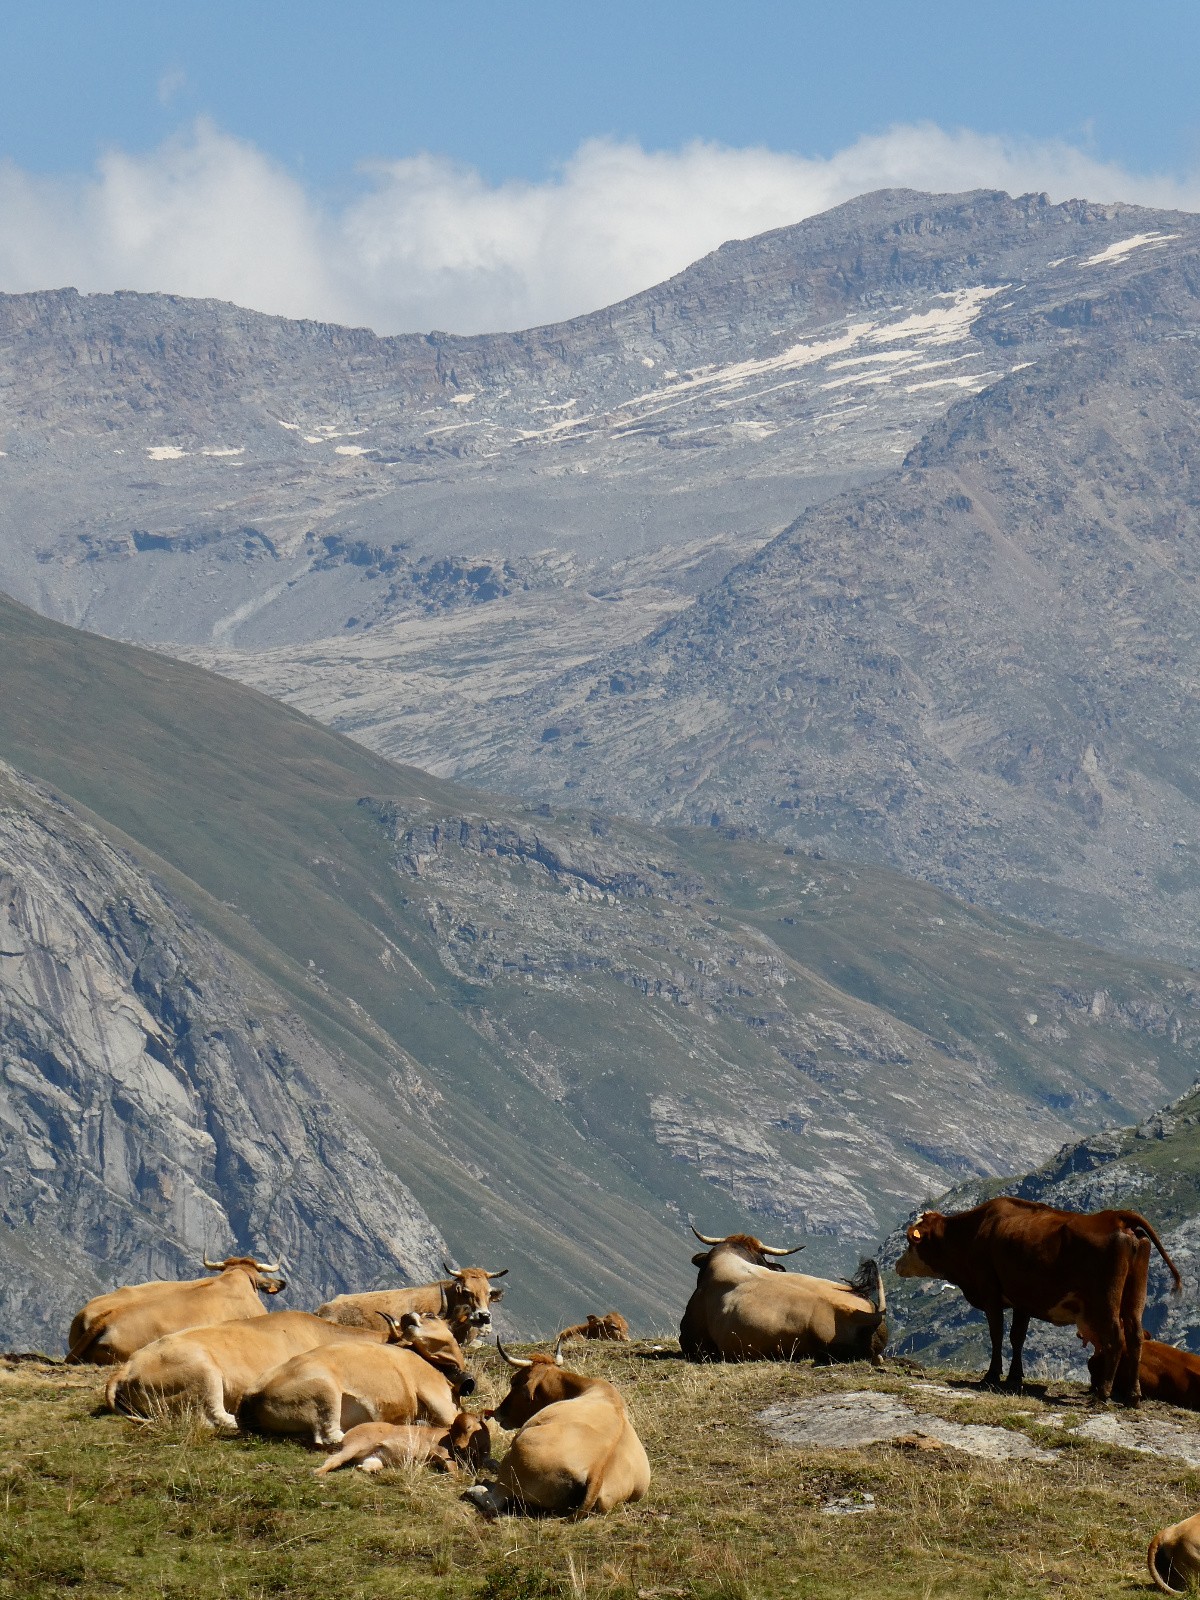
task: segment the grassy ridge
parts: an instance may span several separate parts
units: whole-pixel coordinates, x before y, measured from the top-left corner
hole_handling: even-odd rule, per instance
[[[534,1600],[555,1596],[618,1600],[673,1595],[698,1600],[757,1600],[774,1595],[853,1600],[867,1593],[932,1600],[1124,1596],[1147,1587],[1143,1552],[1153,1530],[1190,1512],[1200,1497],[1200,1472],[1173,1462],[1078,1440],[1064,1444],[1053,1423],[1087,1408],[1080,1390],[1063,1384],[1023,1397],[986,1396],[943,1373],[938,1394],[913,1387],[913,1373],[768,1364],[698,1369],[640,1347],[629,1351],[581,1350],[570,1364],[619,1383],[650,1455],[654,1477],[645,1501],[584,1523],[506,1519],[490,1527],[458,1499],[465,1482],[416,1468],[368,1478],[350,1471],[314,1480],[319,1457],[283,1441],[217,1439],[188,1422],[135,1424],[99,1411],[100,1382],[94,1373],[0,1363],[0,1494],[0,1597],[24,1600],[112,1595],[306,1597]],[[848,1449],[803,1449],[772,1443],[754,1418],[774,1401],[864,1388],[900,1394],[915,1409],[1023,1431],[1042,1446],[1059,1446],[1054,1463],[1009,1463],[891,1443]],[[476,1405],[491,1404],[507,1387],[492,1355],[482,1360]],[[854,1516],[825,1514],[833,1500],[862,1504],[873,1495],[875,1510]],[[1145,1411],[1196,1431],[1196,1418],[1153,1405]]]

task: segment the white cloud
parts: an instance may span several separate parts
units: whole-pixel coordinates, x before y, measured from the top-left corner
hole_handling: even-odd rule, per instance
[[[899,126],[822,159],[696,142],[675,151],[647,152],[635,144],[590,139],[546,181],[489,184],[473,170],[429,154],[366,168],[369,188],[338,211],[326,210],[291,175],[253,146],[202,120],[146,156],[109,152],[89,177],[51,180],[0,164],[0,288],[13,291],[73,284],[82,290],[140,289],[225,299],[263,311],[371,326],[383,333],[441,328],[464,332],[528,326],[596,309],[664,279],[723,242],[794,222],[871,189],[900,186],[946,192],[986,187],[1191,209],[1200,207],[1200,182],[1132,174],[1064,143],[1018,141],[929,125]]]

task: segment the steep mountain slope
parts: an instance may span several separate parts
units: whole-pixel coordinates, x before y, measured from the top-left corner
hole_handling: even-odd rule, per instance
[[[1200,541],[1196,483],[1200,258],[1177,245],[1145,257],[1105,294],[1062,283],[1059,299],[1027,295],[981,314],[975,332],[1001,349],[1034,343],[1039,327],[1058,330],[1063,346],[952,409],[878,488],[817,507],[652,636],[511,703],[475,776],[537,794],[577,785],[595,804],[657,820],[724,820],[803,845],[898,866],[960,894],[1081,935],[1189,958],[1200,935],[1196,896],[1200,811],[1194,772],[1200,640],[1195,628]]]
[[[0,756],[41,781],[166,886],[160,943],[182,942],[179,906],[276,998],[228,1001],[229,1015],[263,1023],[262,1047],[296,1057],[461,1257],[512,1268],[505,1305],[521,1328],[544,1327],[604,1300],[646,1324],[671,1325],[688,1290],[687,1212],[706,1228],[808,1234],[813,1267],[840,1268],[919,1198],[963,1174],[997,1174],[1032,1164],[1072,1135],[1142,1115],[1194,1079],[1200,995],[1191,974],[1151,962],[1129,962],[966,908],[884,871],[849,868],[705,831],[667,835],[586,813],[539,814],[393,765],[257,693],[157,655],[73,631],[0,600]],[[366,1270],[322,1235],[319,1214],[296,1246],[319,1256],[306,1275]],[[50,1035],[79,1033],[78,1006],[47,989],[38,1000]],[[318,1070],[293,1043],[308,1033],[326,1064]],[[133,1256],[141,1242],[122,1224],[113,1238]],[[76,869],[65,856],[59,892],[71,896]],[[128,988],[137,961],[113,955]],[[194,936],[195,964],[218,961]],[[366,1170],[355,1186],[387,1192]]]
[[[120,1281],[196,1275],[203,1256],[254,1248],[264,1258],[284,1253],[293,1305],[382,1276],[420,1279],[436,1267],[443,1244],[422,1209],[338,1110],[344,1070],[261,981],[230,957],[124,855],[56,800],[0,763],[0,1218],[0,1341],[56,1349],[82,1296]]]

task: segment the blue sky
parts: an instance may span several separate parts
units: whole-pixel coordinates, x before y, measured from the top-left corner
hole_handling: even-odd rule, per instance
[[[31,288],[69,277],[83,288],[134,287],[220,294],[268,309],[399,326],[482,326],[562,315],[643,285],[735,232],[776,225],[879,182],[1048,187],[1057,199],[1087,183],[1097,197],[1191,204],[1200,162],[1200,6],[1171,3],[824,3],[549,3],[341,4],[45,0],[6,7],[0,45],[0,288]],[[566,226],[591,240],[586,251],[541,270],[538,264]],[[623,220],[622,182],[632,185],[631,222]],[[710,151],[707,164],[684,154],[699,142]]]

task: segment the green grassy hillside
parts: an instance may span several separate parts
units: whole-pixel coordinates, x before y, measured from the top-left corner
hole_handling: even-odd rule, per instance
[[[1193,1511],[1200,1495],[1200,1471],[1184,1462],[1100,1442],[1082,1391],[1064,1384],[1020,1398],[982,1395],[953,1374],[888,1371],[763,1363],[700,1369],[643,1348],[578,1351],[571,1365],[618,1383],[650,1457],[653,1478],[645,1500],[583,1523],[507,1518],[489,1526],[459,1498],[467,1480],[415,1469],[313,1478],[320,1457],[286,1441],[217,1438],[187,1421],[135,1424],[102,1411],[95,1373],[44,1366],[0,1367],[0,1596],[5,1600],[95,1599],[108,1595],[264,1597],[433,1600],[767,1600],[774,1597],[851,1600],[875,1593],[893,1600],[1093,1600],[1149,1592],[1144,1550],[1154,1530]],[[914,1413],[910,1433],[852,1448],[774,1442],[757,1415],[766,1407],[840,1398],[848,1408],[869,1401],[900,1401]],[[930,1441],[932,1417],[996,1431],[985,1437],[1035,1447],[1033,1459],[988,1459]],[[1200,1446],[1196,1416],[1149,1404],[1139,1420],[1195,1452]],[[493,1404],[507,1387],[493,1353],[479,1367],[478,1405]],[[503,1454],[505,1436],[494,1429],[495,1453]]]
[[[270,982],[349,1067],[346,1109],[439,1225],[459,1258],[512,1267],[506,1305],[527,1330],[616,1304],[644,1327],[672,1327],[689,1289],[687,1213],[708,1232],[749,1225],[764,1236],[807,1233],[814,1267],[842,1271],[916,1201],[963,1175],[1003,1173],[1034,1162],[1073,1134],[1144,1115],[1195,1078],[1193,978],[1164,964],[1120,959],[955,904],[892,874],[820,861],[706,831],[666,835],[582,813],[539,814],[396,766],[259,694],[165,658],[61,627],[0,599],[0,756],[47,784],[154,872],[226,946]]]

